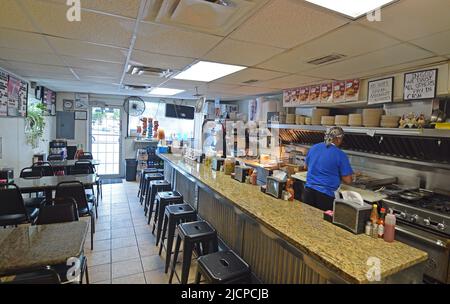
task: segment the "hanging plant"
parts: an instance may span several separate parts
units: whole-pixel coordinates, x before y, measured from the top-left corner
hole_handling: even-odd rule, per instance
[[[45,105],[41,103],[36,103],[31,105],[28,109],[27,114],[25,121],[25,134],[27,143],[31,145],[34,150],[39,146],[39,141],[42,140],[43,134],[44,136],[45,122],[43,112],[45,109]]]

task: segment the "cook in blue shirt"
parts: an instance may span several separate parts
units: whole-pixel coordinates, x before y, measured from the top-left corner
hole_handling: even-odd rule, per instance
[[[335,196],[334,192],[339,188],[341,181],[347,184],[351,184],[353,177],[353,171],[347,156],[339,147],[343,141],[344,133],[341,127],[334,127],[327,130],[325,137],[325,142],[314,145],[309,151],[306,158],[307,179],[303,196],[304,202],[322,210],[332,210]]]

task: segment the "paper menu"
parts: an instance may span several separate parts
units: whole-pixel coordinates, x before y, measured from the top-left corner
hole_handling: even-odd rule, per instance
[[[8,90],[8,75],[0,70],[0,116],[7,116],[8,98],[8,94],[7,96]]]
[[[346,80],[345,83],[345,101],[358,101],[359,97],[360,82],[359,79],[353,79],[349,80]]]
[[[309,101],[310,103],[319,102],[320,100],[320,89],[321,89],[320,85],[312,85],[310,88]]]
[[[324,103],[331,102],[332,100],[332,96],[333,88],[332,83],[325,83],[321,85],[321,88],[320,101]]]
[[[334,81],[333,84],[333,102],[341,102],[345,101],[345,81]]]
[[[299,96],[298,98],[300,103],[307,103],[308,101],[310,91],[310,87],[309,86],[307,87],[301,87],[299,90]]]

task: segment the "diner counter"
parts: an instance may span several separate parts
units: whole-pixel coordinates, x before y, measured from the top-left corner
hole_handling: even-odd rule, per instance
[[[197,184],[204,185],[229,201],[246,215],[251,218],[300,251],[304,255],[311,258],[319,264],[338,276],[346,283],[370,283],[367,274],[373,269],[369,262],[374,258],[379,259],[381,282],[387,282],[386,278],[396,275],[405,270],[415,268],[422,269],[423,262],[427,260],[427,253],[397,241],[388,243],[381,239],[375,239],[364,234],[356,235],[323,220],[322,211],[297,201],[285,201],[274,198],[260,191],[260,187],[238,182],[222,172],[216,172],[206,168],[203,164],[191,163],[186,163],[180,155],[166,154],[160,154],[160,157],[170,164],[175,170],[195,180]],[[200,196],[198,204],[202,204]],[[268,280],[272,282],[279,282],[275,280]],[[242,242],[246,242],[245,237]]]

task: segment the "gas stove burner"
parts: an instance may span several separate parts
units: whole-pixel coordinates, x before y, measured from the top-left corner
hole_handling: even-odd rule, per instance
[[[446,214],[450,214],[450,201],[442,201],[437,199],[433,199],[430,201],[425,201],[420,204],[421,207],[427,209],[440,213]]]
[[[421,189],[416,189],[418,190],[407,190],[402,192],[398,194],[398,196],[408,201],[418,201],[425,198],[431,197],[433,194],[433,192]]]

